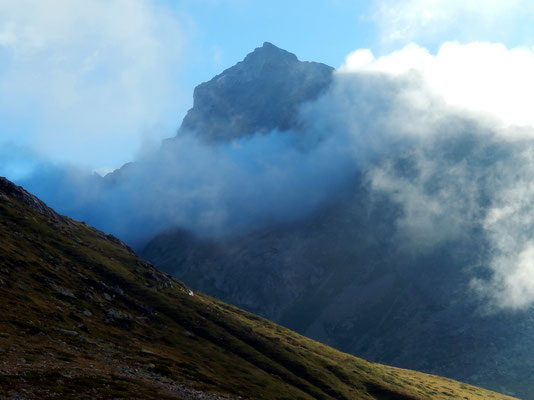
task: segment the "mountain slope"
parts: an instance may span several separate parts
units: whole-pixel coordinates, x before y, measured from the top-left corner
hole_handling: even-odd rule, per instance
[[[0,320],[0,397],[25,399],[68,398],[96,399],[103,398],[154,399],[158,398],[211,399],[233,398],[306,399],[444,399],[452,397],[475,399],[510,399],[504,396],[435,376],[370,363],[334,350],[253,315],[191,290],[139,258],[119,240],[86,225],[58,215],[37,199],[5,179],[0,178],[0,302],[3,311]]]
[[[361,187],[353,193],[334,200],[314,215],[293,223],[276,226],[243,235],[216,240],[203,240],[183,231],[173,231],[157,236],[140,254],[163,270],[187,282],[194,288],[268,318],[300,333],[339,349],[374,361],[446,376],[480,386],[516,394],[523,398],[533,398],[534,389],[531,372],[533,367],[534,312],[530,310],[512,313],[484,313],[483,305],[468,286],[474,270],[464,269],[464,265],[476,265],[484,250],[484,243],[476,243],[474,239],[447,243],[422,256],[415,257],[402,251],[396,243],[394,227],[398,208],[384,200],[368,201],[365,189]]]

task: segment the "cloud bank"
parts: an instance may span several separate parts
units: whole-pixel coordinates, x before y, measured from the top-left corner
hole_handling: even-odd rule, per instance
[[[358,50],[349,55],[341,71],[346,74],[381,73],[413,82],[412,87],[404,92],[404,103],[395,109],[404,111],[388,116],[398,128],[388,130],[386,143],[404,138],[397,152],[403,160],[409,160],[411,173],[406,174],[395,165],[395,158],[370,169],[369,176],[372,188],[387,193],[403,207],[404,215],[397,220],[400,235],[414,248],[424,251],[448,240],[474,240],[472,235],[483,236],[488,242],[487,258],[481,266],[490,270],[489,278],[473,278],[472,287],[488,300],[490,307],[524,309],[534,303],[534,278],[533,237],[534,194],[532,181],[534,160],[534,120],[530,111],[534,82],[531,72],[534,62],[534,49],[525,47],[509,49],[500,44],[484,43],[459,44],[445,42],[434,56],[418,45],[410,45],[387,56],[375,58],[369,50]],[[413,112],[406,112],[406,103]]]
[[[476,42],[463,45],[456,42],[448,42],[443,44],[434,56],[424,48],[415,44],[411,44],[388,55],[376,58],[370,50],[360,49],[348,55],[340,71],[349,72],[382,72],[389,75],[400,76],[411,74],[416,75],[426,85],[429,90],[444,101],[458,113],[467,112],[471,114],[481,114],[476,118],[494,119],[493,124],[500,122],[507,126],[534,126],[534,117],[529,105],[534,101],[534,77],[531,72],[534,68],[534,47],[518,47],[510,49],[499,43]],[[522,133],[520,131],[508,131],[506,135]],[[413,98],[412,103],[416,104],[419,99]],[[428,99],[421,99],[420,103],[424,104]]]
[[[216,237],[244,232],[268,225],[291,221],[314,210],[328,198],[348,186],[355,171],[354,158],[343,138],[335,136],[322,140],[321,145],[310,148],[293,132],[267,134],[214,146],[202,143],[192,136],[184,136],[166,141],[160,149],[146,152],[141,158],[104,178],[73,167],[65,167],[44,163],[38,166],[34,173],[18,182],[47,201],[51,206],[72,217],[83,220],[120,237],[135,246],[141,245],[159,232],[176,227],[187,229],[202,237]]]

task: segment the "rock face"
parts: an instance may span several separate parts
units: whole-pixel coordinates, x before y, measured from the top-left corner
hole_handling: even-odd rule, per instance
[[[331,82],[333,68],[320,63],[299,61],[295,55],[266,42],[262,47],[256,49],[242,61],[206,82],[196,87],[194,93],[194,107],[188,111],[179,131],[194,131],[204,140],[210,142],[230,140],[256,133],[266,133],[275,129],[282,131],[298,127],[297,107],[304,102],[315,99]]]

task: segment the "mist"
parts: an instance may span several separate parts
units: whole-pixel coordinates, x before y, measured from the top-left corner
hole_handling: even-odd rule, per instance
[[[175,228],[185,229],[202,238],[220,238],[255,231],[264,227],[301,219],[318,210],[332,198],[352,190],[358,175],[370,192],[386,196],[403,210],[390,227],[398,248],[412,257],[420,257],[447,243],[471,243],[474,249],[483,249],[475,265],[472,260],[458,267],[467,274],[473,294],[484,300],[487,312],[503,309],[524,310],[534,302],[534,134],[528,110],[524,107],[513,108],[514,101],[520,105],[530,95],[524,92],[533,79],[525,76],[524,88],[516,70],[506,70],[502,65],[514,67],[515,63],[501,62],[501,73],[515,74],[512,87],[505,87],[508,98],[478,103],[479,96],[461,96],[461,90],[476,91],[480,84],[469,85],[470,77],[477,70],[456,68],[457,79],[465,84],[449,87],[435,85],[447,71],[435,68],[435,59],[450,57],[457,49],[460,61],[466,49],[460,45],[450,45],[445,53],[433,56],[413,45],[384,58],[377,59],[368,51],[354,52],[336,73],[329,89],[318,100],[301,105],[297,130],[256,134],[225,143],[209,144],[200,141],[195,132],[184,132],[141,154],[136,161],[104,177],[79,167],[34,160],[33,171],[16,180],[60,212],[114,234],[138,249],[157,234]],[[486,56],[485,61],[508,56],[501,47],[479,46],[469,48]],[[419,66],[407,66],[405,60],[414,51],[420,55],[409,59],[424,60]],[[503,93],[489,88],[485,94],[499,97]],[[521,50],[520,56],[534,58],[531,53]],[[502,115],[498,113],[500,102],[506,102]],[[518,51],[509,50],[510,58],[518,57]]]
[[[104,177],[77,168],[41,163],[33,173],[17,182],[44,199],[51,206],[63,213],[114,234],[137,248],[155,235],[167,229],[178,227],[189,230],[201,237],[211,238],[240,233],[263,226],[296,219],[313,211],[329,197],[348,186],[355,171],[355,160],[343,137],[315,138],[321,143],[312,146],[296,132],[273,132],[267,135],[259,135],[215,146],[202,143],[190,134],[167,140],[156,150],[145,152],[138,160]]]
[[[379,128],[380,134],[373,133],[372,140],[366,137],[364,141],[373,152],[382,151],[382,156],[366,166],[366,176],[373,191],[384,194],[401,207],[403,213],[394,223],[395,241],[405,252],[419,257],[446,243],[467,243],[480,252],[476,262],[466,260],[460,267],[470,279],[471,291],[485,301],[484,312],[493,312],[504,309],[519,311],[529,308],[534,302],[533,204],[534,124],[528,106],[531,102],[533,79],[530,68],[534,63],[534,53],[531,48],[521,47],[509,49],[500,44],[475,42],[470,44],[444,43],[435,55],[414,44],[377,59],[369,50],[359,50],[350,54],[339,72],[344,78],[353,81],[356,76],[383,74],[400,86],[395,97],[375,113],[371,107],[372,125]],[[356,115],[350,108],[354,101],[341,101],[346,114]],[[330,101],[336,104],[341,97],[335,95]],[[362,125],[355,121],[348,128]],[[373,85],[380,92],[380,85]]]

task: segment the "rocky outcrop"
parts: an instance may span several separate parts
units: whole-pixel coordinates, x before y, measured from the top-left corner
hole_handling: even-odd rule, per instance
[[[257,48],[242,61],[206,82],[196,87],[194,93],[194,104],[185,117],[180,129],[180,133],[192,131],[204,140],[210,142],[217,142],[230,140],[256,133],[267,133],[273,130],[285,131],[298,128],[298,108],[302,103],[313,100],[329,86],[332,78],[333,68],[321,63],[299,61],[295,55],[266,42],[262,47]]]
[[[65,224],[71,224],[68,219],[60,215],[50,208],[42,201],[35,196],[31,194],[21,187],[16,185],[4,177],[0,177],[0,200],[9,201],[9,197],[13,197],[21,201],[31,209],[57,222]]]

